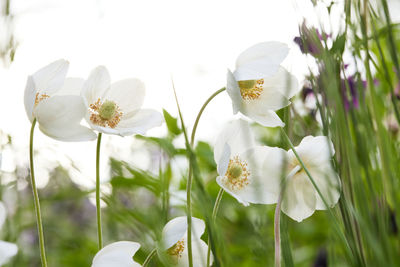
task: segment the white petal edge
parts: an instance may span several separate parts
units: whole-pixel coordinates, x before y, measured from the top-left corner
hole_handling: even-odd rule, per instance
[[[96,134],[88,128],[80,125],[81,120],[86,112],[86,109],[80,96],[54,96],[40,102],[35,109],[35,115],[39,124],[39,127],[42,132],[50,137],[60,141],[87,141],[96,139]]]
[[[264,78],[264,86],[265,90],[274,90],[279,92],[285,96],[289,99],[299,92],[301,88],[300,88],[296,77],[290,73],[284,68],[283,67],[279,67],[278,72],[272,76],[270,77]]]
[[[88,78],[85,82],[82,89],[81,95],[84,99],[85,104],[88,108],[90,104],[94,104],[99,98],[101,98],[110,87],[110,76],[108,70],[103,66],[99,66],[92,70]]]
[[[173,246],[180,240],[186,236],[187,232],[187,216],[180,216],[182,217],[177,217],[169,221],[164,227],[162,233],[162,244],[165,250]],[[205,224],[203,220],[193,217],[192,218],[192,236],[193,236],[199,239],[204,232],[205,228]]]
[[[125,114],[140,109],[143,103],[145,95],[145,85],[141,80],[132,78],[133,79],[127,79],[115,82],[111,86],[109,90],[107,90],[103,96],[104,101],[106,100],[110,100],[115,102]]]
[[[83,78],[73,77],[67,77],[65,80],[63,85],[62,86],[54,95],[75,95],[80,96],[85,81]]]
[[[225,144],[229,145],[231,155],[239,154],[255,145],[254,137],[248,122],[242,119],[237,119],[225,124],[223,128],[216,138],[214,149],[214,159],[217,164],[220,160],[225,146]]]
[[[258,123],[264,126],[269,127],[284,127],[285,125],[280,118],[273,110],[266,112],[263,114],[243,113],[243,115],[244,115]]]
[[[136,242],[124,241],[119,241],[110,244],[101,249],[95,256],[92,263],[92,267],[112,267],[116,266],[121,267],[137,267],[141,265],[134,261],[132,258],[140,247],[140,244]]]
[[[0,240],[0,266],[7,263],[8,261],[18,253],[18,248],[16,244]]]
[[[281,210],[287,215],[294,220],[300,222],[305,219],[311,216],[315,212],[316,206],[316,192],[314,188],[306,174],[302,172],[295,175],[291,178],[287,182],[285,190],[282,201]]]
[[[216,162],[217,164],[217,170],[218,174],[222,176],[226,173],[229,163],[231,152],[229,145],[225,143],[222,153],[220,156],[220,159]]]
[[[237,81],[234,76],[232,72],[228,69],[227,76],[227,83],[226,90],[232,102],[233,114],[237,114],[241,107],[243,99],[242,99],[240,91],[240,88]]]
[[[256,44],[248,48],[239,55],[236,61],[236,68],[240,67],[256,60],[263,59],[267,60],[277,65],[279,65],[286,57],[289,51],[288,45],[280,42],[272,41],[264,42]]]
[[[39,70],[31,76],[35,85],[36,91],[42,94],[46,94],[50,96],[54,94],[58,90],[59,90],[64,82],[69,66],[69,62],[63,59],[53,62]]]
[[[203,240],[199,239],[193,239],[192,242],[192,248],[193,266],[200,267],[206,267],[207,265],[207,260],[208,246]],[[176,264],[180,267],[189,267],[187,246],[186,245],[181,255],[182,256],[178,258],[178,264]],[[213,256],[211,252],[210,259],[210,265],[212,265],[213,261]]]
[[[35,84],[33,80],[32,76],[28,76],[26,85],[24,93],[24,100],[25,110],[29,120],[30,120],[31,123],[33,120],[33,112],[35,101],[37,90],[36,92]]]

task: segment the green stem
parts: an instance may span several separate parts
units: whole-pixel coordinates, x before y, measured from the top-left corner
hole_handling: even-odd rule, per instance
[[[149,263],[154,255],[156,254],[157,250],[158,249],[154,248],[147,257],[144,262],[142,266],[142,267],[146,267]]]
[[[102,234],[101,215],[100,191],[100,173],[99,169],[100,161],[100,151],[101,143],[102,133],[99,133],[98,136],[96,152],[96,208],[97,222],[98,242],[98,249],[100,250],[103,246]]]
[[[224,191],[225,190],[221,188],[217,196],[214,206],[212,216],[212,222],[214,222],[216,218],[218,212],[219,206],[223,196]],[[210,265],[211,248],[210,243],[210,237],[208,237],[208,243],[207,260],[207,267],[211,266]]]
[[[187,213],[188,237],[187,235],[188,241],[187,239],[188,245],[188,255],[189,267],[193,267],[192,244],[191,225],[192,227],[191,216],[192,218],[191,203],[191,199],[192,177],[192,164],[190,160],[189,165],[189,171],[186,190],[187,194]],[[221,88],[209,97],[203,105],[200,110],[196,118],[192,131],[190,145],[193,148],[197,127],[203,112],[211,100],[220,93],[226,90],[224,89],[226,88]]]
[[[33,193],[36,216],[38,231],[39,240],[40,248],[40,253],[42,265],[42,267],[47,267],[47,263],[45,250],[44,237],[41,215],[39,197],[37,189],[36,184],[34,173],[33,148],[33,142],[34,130],[36,123],[36,118],[35,118],[32,123],[30,134],[30,148],[29,152],[30,160],[30,167],[31,181]]]
[[[283,194],[283,189],[279,196],[275,211],[274,231],[275,243],[275,267],[280,267],[281,265],[280,256],[281,250],[280,231],[280,219],[281,209],[281,205]]]

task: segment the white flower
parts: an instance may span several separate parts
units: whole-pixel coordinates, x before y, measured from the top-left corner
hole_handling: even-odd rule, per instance
[[[0,266],[7,263],[11,258],[17,254],[18,250],[18,248],[16,244],[15,244],[0,240]],[[1,201],[0,202],[0,230],[6,218],[6,211],[5,207]]]
[[[189,266],[188,260],[187,239],[187,216],[183,216],[172,219],[168,222],[163,229],[162,234],[162,246],[166,251],[172,264],[182,267],[186,267]],[[193,217],[192,218],[192,247],[193,267],[202,267],[207,265],[207,255],[208,247],[206,243],[200,239],[205,229],[205,225],[203,220]],[[211,264],[212,262],[212,254],[211,256]]]
[[[214,158],[217,164],[217,169],[218,173],[217,182],[223,189],[234,197],[241,203],[247,207],[249,203],[270,204],[275,203],[279,195],[279,180],[270,180],[267,176],[280,176],[285,151],[278,148],[255,146],[254,142],[254,138],[247,122],[243,120],[236,120],[227,125],[218,136],[214,150]]]
[[[110,85],[110,77],[106,68],[101,65],[92,71],[84,85],[81,93],[87,108],[86,120],[93,129],[103,133],[125,136],[135,134],[143,134],[149,129],[161,125],[163,121],[163,117],[159,112],[149,109],[141,109],[145,94],[145,86],[139,79],[127,79],[116,82]]]
[[[295,95],[299,89],[297,79],[281,66],[280,64],[288,54],[288,49],[287,45],[277,42],[265,42],[254,45],[240,54],[236,61],[236,70],[232,73],[229,69],[227,76],[227,91],[232,101],[234,115],[239,112],[264,126],[273,127],[280,126],[284,126],[284,124],[274,111],[276,111],[290,104],[289,99]]]
[[[315,210],[324,210],[333,206],[337,203],[340,196],[340,179],[334,170],[331,164],[331,159],[334,154],[334,148],[332,143],[326,136],[306,136],[295,149],[307,168],[321,193],[327,203],[328,207],[326,207],[323,201],[298,161],[292,150],[287,151],[287,179],[281,207],[283,212],[293,219],[299,222],[313,214]]]
[[[92,263],[92,267],[140,267],[141,265],[133,260],[133,257],[137,251],[140,247],[139,243],[127,241],[118,241],[120,242],[115,242],[108,245],[102,248],[95,256]]]
[[[24,102],[27,115],[31,123],[35,117],[39,124],[40,130],[47,135],[55,139],[62,141],[84,141],[96,139],[94,132],[80,124],[86,111],[82,98],[76,94],[77,79],[65,79],[69,63],[62,59],[49,64],[32,75],[28,77],[27,84],[25,89]]]

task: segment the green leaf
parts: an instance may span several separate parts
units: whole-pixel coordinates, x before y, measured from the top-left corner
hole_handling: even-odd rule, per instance
[[[182,133],[182,131],[179,127],[177,118],[175,118],[171,115],[164,109],[163,108],[163,113],[165,120],[169,133],[171,133],[174,135],[178,135]]]

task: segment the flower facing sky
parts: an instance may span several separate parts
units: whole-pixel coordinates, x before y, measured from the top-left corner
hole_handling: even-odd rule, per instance
[[[136,242],[124,241],[119,241],[110,244],[102,248],[95,256],[92,263],[92,267],[140,267],[141,265],[133,260],[133,257],[140,247],[140,244]]]
[[[269,176],[276,177],[280,176],[282,168],[283,158],[285,151],[278,148],[255,146],[253,136],[248,123],[243,120],[235,120],[226,125],[217,138],[214,150],[214,158],[217,164],[217,169],[218,173],[217,182],[224,190],[234,197],[241,203],[247,207],[249,203],[270,204],[275,203],[279,195],[279,179],[268,179]]]
[[[110,75],[105,67],[99,66],[90,73],[89,77],[85,82],[81,94],[84,100],[87,110],[85,118],[89,124],[93,129],[103,133],[125,136],[135,134],[144,134],[149,129],[161,125],[163,121],[162,115],[157,111],[150,109],[141,109],[144,100],[145,92],[145,86],[139,79],[126,79],[110,84]]]
[[[189,267],[187,244],[187,216],[182,216],[173,219],[168,222],[163,229],[162,234],[162,246],[165,250],[167,254],[171,264],[182,267]],[[200,239],[204,232],[205,228],[205,224],[203,220],[193,217],[192,218],[192,246],[193,266],[200,267],[206,266],[207,262],[207,255],[208,247],[206,243]],[[212,254],[211,256],[211,264],[212,262]]]
[[[17,254],[18,250],[18,249],[17,245],[12,243],[0,240],[0,266],[7,263],[11,258]],[[5,207],[1,201],[0,202],[0,231],[6,219],[6,211]]]
[[[290,104],[289,99],[297,93],[299,88],[296,78],[280,65],[282,61],[286,58],[288,51],[287,45],[277,42],[265,42],[254,45],[240,54],[236,61],[236,70],[232,73],[229,69],[227,76],[227,91],[232,101],[234,115],[239,112],[260,124],[269,127],[284,126],[284,124],[274,111],[276,111]]]
[[[24,102],[27,115],[32,123],[35,117],[39,124],[40,130],[47,135],[55,139],[62,141],[84,141],[96,139],[96,135],[89,128],[79,125],[85,113],[85,108],[82,98],[76,94],[76,79],[65,79],[69,65],[67,61],[60,59],[42,68],[32,75],[28,77],[24,97]]]
[[[335,152],[332,142],[326,136],[306,136],[295,149],[301,159],[310,173],[326,202],[327,208],[304,170],[298,161],[292,150],[287,151],[287,174],[285,191],[283,195],[281,208],[283,212],[293,219],[299,222],[313,214],[315,210],[324,210],[332,207],[337,203],[340,196],[340,180],[337,174],[332,167],[331,160]]]

